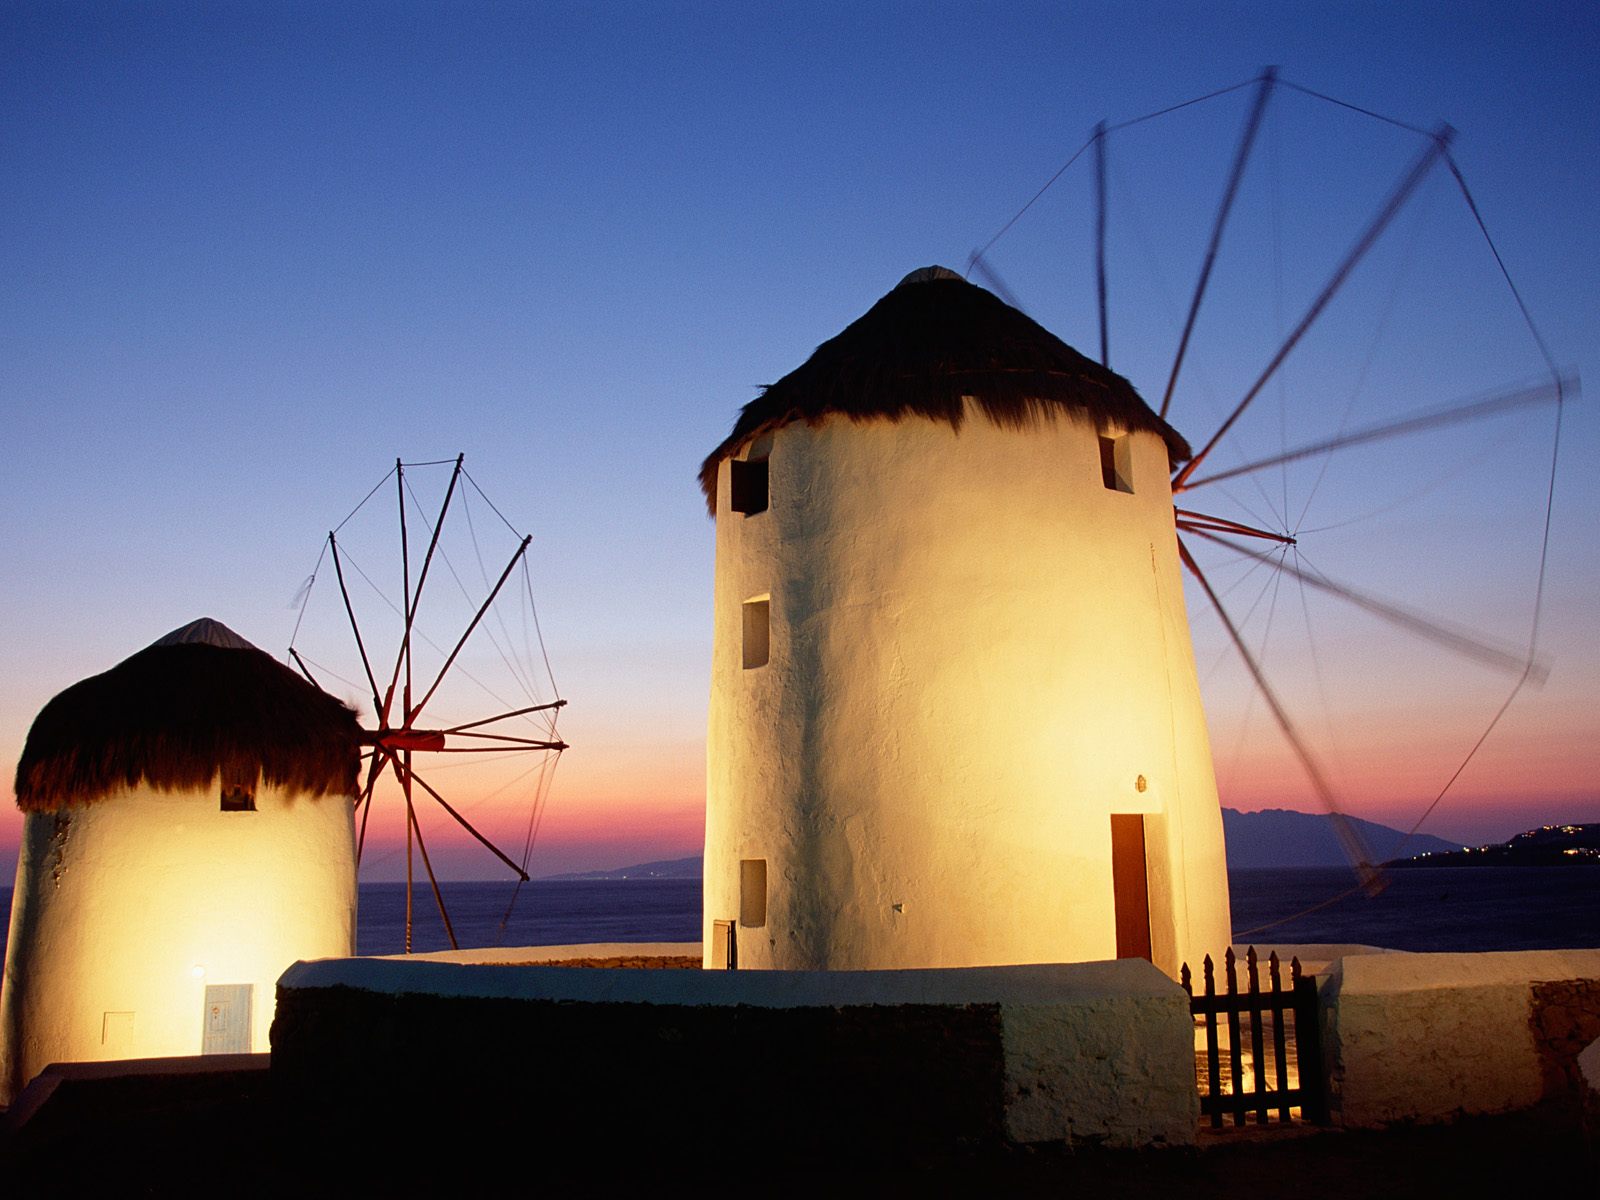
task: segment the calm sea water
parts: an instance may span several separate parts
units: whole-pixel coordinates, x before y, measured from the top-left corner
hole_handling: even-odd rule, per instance
[[[1361,943],[1413,951],[1452,951],[1600,947],[1600,867],[1437,869],[1391,872],[1389,887],[1375,899],[1357,895],[1251,935],[1248,931],[1295,915],[1351,888],[1352,876],[1344,869],[1246,870],[1230,872],[1234,930],[1239,940],[1266,943]],[[616,941],[697,941],[700,936],[701,883],[691,880],[525,883],[515,898],[510,884],[474,883],[446,885],[446,899],[460,944],[467,947],[537,945]],[[361,885],[358,954],[398,953],[403,949],[405,885],[380,883]],[[414,890],[414,951],[449,948],[431,893],[424,884]],[[11,891],[0,892],[6,920],[0,924],[0,949],[8,926]]]

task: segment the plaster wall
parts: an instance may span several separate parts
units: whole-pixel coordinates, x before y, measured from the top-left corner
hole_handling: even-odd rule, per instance
[[[1339,1121],[1350,1127],[1375,1127],[1402,1121],[1437,1122],[1463,1115],[1510,1111],[1535,1105],[1546,1095],[1550,1075],[1533,1027],[1533,995],[1537,985],[1557,981],[1600,979],[1600,950],[1459,954],[1392,953],[1343,958],[1331,967],[1320,990],[1325,1022],[1324,1049],[1328,1064],[1331,1105]]]
[[[738,929],[739,966],[788,969],[903,968],[1109,959],[1116,956],[1110,814],[1144,813],[1153,959],[1167,973],[1229,945],[1229,915],[1221,820],[1182,596],[1165,446],[1154,434],[1130,433],[1132,493],[1103,486],[1096,429],[1061,416],[1024,429],[1002,429],[972,409],[959,431],[929,420],[854,422],[842,416],[776,430],[769,457],[769,510],[749,517],[730,510],[729,462],[722,463],[718,491],[714,645],[709,723],[704,927],[739,916],[739,861],[767,860],[766,924]],[[743,603],[769,596],[770,656],[765,667],[742,666]]]
[[[298,963],[281,978],[272,1070],[299,1103],[358,1114],[384,1103],[477,1131],[502,1116],[527,1121],[526,1077],[537,1074],[557,1109],[541,1119],[570,1122],[573,1139],[606,1138],[619,1126],[678,1150],[710,1132],[770,1128],[782,1136],[719,1139],[717,1154],[739,1154],[741,1145],[775,1163],[802,1147],[806,1153],[997,1143],[1061,1142],[1122,1147],[1194,1144],[1198,1114],[1188,999],[1177,985],[1144,960],[973,969],[826,972],[643,971],[362,959]],[[669,1112],[645,1081],[659,1078],[675,1097]],[[519,1098],[502,1105],[501,1081]]]
[[[251,1049],[266,1049],[278,975],[299,958],[353,954],[356,900],[352,806],[348,797],[310,798],[261,787],[254,812],[221,812],[218,790],[167,792],[141,787],[87,806],[26,815],[16,880],[0,1014],[0,1088],[7,1100],[49,1062],[192,1055],[201,1053],[207,984],[252,984]]]

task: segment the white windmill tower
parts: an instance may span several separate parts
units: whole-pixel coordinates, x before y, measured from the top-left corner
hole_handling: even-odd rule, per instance
[[[34,1074],[51,1062],[265,1050],[277,977],[296,960],[354,953],[356,887],[353,816],[360,733],[354,713],[219,623],[204,618],[169,634],[110,670],[71,686],[45,705],[32,726],[17,771],[16,796],[26,816],[12,909],[0,1013],[0,1101],[8,1102]]]
[[[714,655],[708,741],[705,930],[712,959],[722,954],[717,922],[737,922],[738,966],[805,969],[926,967],[1150,957],[1168,971],[1229,943],[1229,908],[1220,813],[1183,600],[1169,475],[1189,448],[1123,378],[1086,358],[1000,299],[940,267],[917,271],[745,409],[731,436],[707,459],[701,478],[717,522]]]

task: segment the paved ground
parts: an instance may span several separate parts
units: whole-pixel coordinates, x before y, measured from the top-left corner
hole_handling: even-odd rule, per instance
[[[915,1194],[1086,1195],[1102,1198],[1171,1196],[1174,1200],[1284,1196],[1302,1200],[1479,1195],[1505,1188],[1510,1195],[1572,1187],[1574,1196],[1592,1194],[1600,1160],[1570,1114],[1557,1109],[1377,1134],[1281,1129],[1205,1132],[1200,1150],[1099,1153],[1028,1152],[864,1169],[832,1161],[781,1180],[725,1154],[741,1135],[782,1133],[759,1130],[759,1113],[747,1130],[708,1130],[704,1145],[686,1146],[681,1161],[632,1161],[622,1129],[610,1161],[574,1160],[558,1146],[542,1145],[534,1128],[522,1146],[445,1143],[422,1110],[404,1135],[411,1152],[404,1161],[380,1161],[336,1130],[327,1130],[322,1151],[308,1149],[307,1132],[275,1108],[267,1073],[237,1072],[177,1079],[118,1079],[62,1087],[26,1126],[0,1143],[0,1174],[8,1195],[369,1194],[470,1194],[507,1187],[550,1194],[604,1195],[659,1188],[691,1179],[709,1189],[767,1195]]]

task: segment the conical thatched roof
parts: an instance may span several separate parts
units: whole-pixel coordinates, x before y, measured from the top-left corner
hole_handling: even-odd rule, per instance
[[[258,782],[311,795],[355,795],[360,733],[355,713],[216,621],[203,619],[170,634],[106,672],[74,684],[46,704],[33,723],[17,769],[15,788],[18,806],[27,812],[87,805],[143,783],[165,791],[208,788],[220,777],[224,784],[253,788]]]
[[[817,347],[809,359],[744,407],[732,433],[704,462],[699,478],[714,515],[717,465],[764,433],[797,421],[815,422],[836,413],[858,420],[922,417],[961,426],[965,397],[970,397],[990,420],[1007,427],[1022,427],[1059,414],[1105,429],[1148,430],[1165,439],[1173,463],[1189,459],[1191,452],[1184,438],[1147,406],[1127,379],[1091,361],[1024,314],[943,267],[916,270],[841,333]]]

